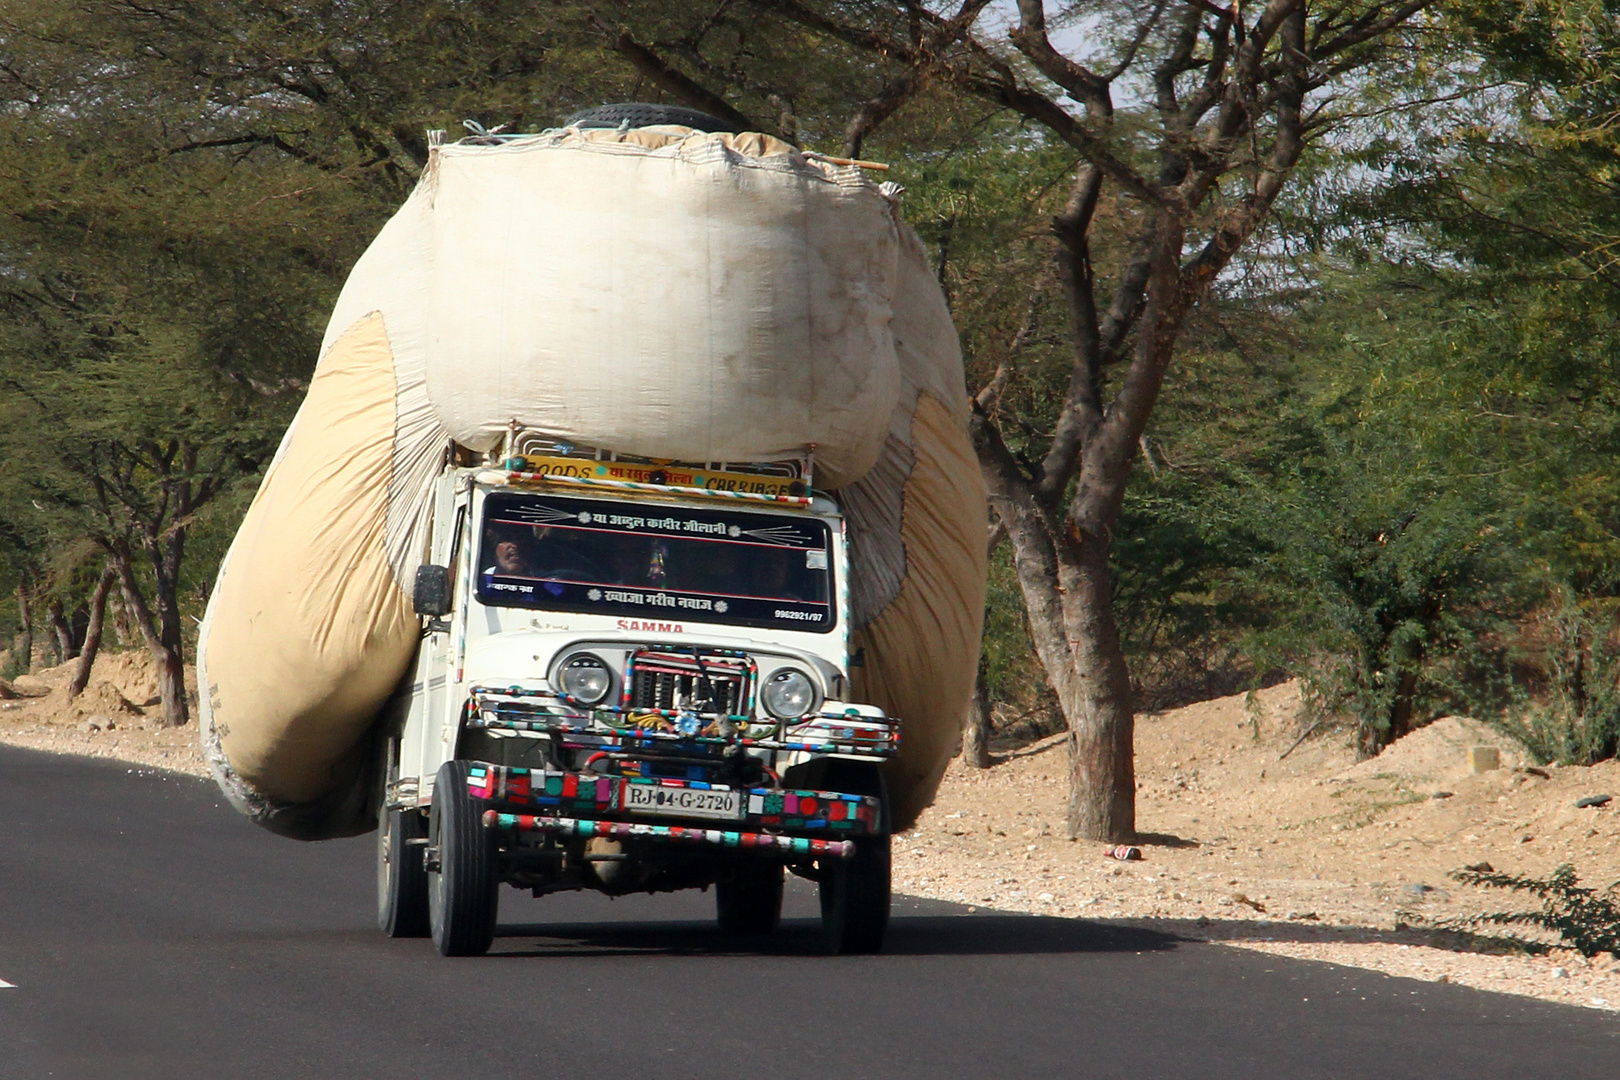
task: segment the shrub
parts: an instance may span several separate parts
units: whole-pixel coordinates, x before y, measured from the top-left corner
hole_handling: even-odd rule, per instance
[[[1620,646],[1612,632],[1613,618],[1598,617],[1569,602],[1556,614],[1545,621],[1550,639],[1539,666],[1547,673],[1548,691],[1544,702],[1524,702],[1518,715],[1504,716],[1498,726],[1522,744],[1538,761],[1585,766],[1614,757],[1620,750]]]
[[[1450,877],[1465,884],[1527,893],[1543,901],[1541,910],[1489,913],[1462,920],[1464,925],[1529,926],[1556,933],[1565,944],[1589,958],[1605,951],[1620,959],[1620,881],[1602,890],[1580,886],[1574,866],[1563,863],[1544,879],[1480,869],[1465,869],[1453,872]]]

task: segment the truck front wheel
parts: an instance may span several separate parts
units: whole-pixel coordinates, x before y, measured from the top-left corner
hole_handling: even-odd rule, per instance
[[[855,854],[848,859],[822,861],[819,890],[823,932],[829,951],[836,954],[874,954],[881,950],[888,925],[891,895],[891,848],[889,835],[857,838]]]
[[[783,868],[779,863],[761,861],[739,864],[730,877],[715,884],[718,923],[722,933],[755,936],[769,935],[779,924],[783,897]]]
[[[492,944],[498,904],[497,853],[495,835],[482,825],[482,805],[468,794],[468,762],[455,760],[443,764],[437,774],[432,798],[429,829],[429,848],[437,857],[429,863],[428,890],[432,938],[440,954],[447,956],[477,956],[485,954]]]

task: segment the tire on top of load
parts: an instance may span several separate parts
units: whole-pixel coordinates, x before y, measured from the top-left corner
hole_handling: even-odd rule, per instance
[[[738,126],[698,110],[679,106],[634,102],[630,103],[607,104],[575,113],[566,120],[564,126],[584,129],[617,128],[623,125],[633,128],[669,125],[685,126],[698,131],[713,133],[740,133],[742,129]]]

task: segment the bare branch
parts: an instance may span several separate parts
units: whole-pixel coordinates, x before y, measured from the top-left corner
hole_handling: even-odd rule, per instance
[[[891,37],[834,20],[796,0],[752,0],[756,5],[775,11],[787,19],[858,48],[907,63],[917,63],[918,57],[911,46]]]
[[[1249,238],[1270,209],[1304,148],[1304,122],[1301,110],[1306,90],[1309,59],[1305,54],[1305,12],[1301,9],[1289,15],[1282,28],[1282,63],[1285,70],[1276,104],[1277,130],[1268,161],[1256,177],[1246,200],[1223,215],[1208,242],[1183,273],[1183,285],[1196,299]]]
[[[1013,362],[1037,327],[1041,301],[1048,283],[1044,275],[1038,278],[1030,292],[1021,324],[1007,345],[1006,352],[991,378],[974,397],[977,407],[987,415],[994,412],[1007,383],[1010,379]]]
[[[1135,325],[1144,304],[1147,284],[1153,263],[1155,229],[1150,225],[1138,239],[1137,244],[1115,288],[1108,311],[1101,324],[1100,335],[1105,366],[1115,361],[1126,339]]]
[[[1205,14],[1199,7],[1189,5],[1183,12],[1171,49],[1154,71],[1155,103],[1162,118],[1173,130],[1182,126],[1180,103],[1177,98],[1175,82],[1178,76],[1195,68],[1197,64],[1193,58]]]
[[[1376,6],[1365,13],[1337,36],[1312,50],[1313,57],[1319,60],[1334,55],[1378,37],[1407,21],[1415,15],[1433,5],[1436,0],[1407,0],[1403,3]]]
[[[1101,401],[1102,345],[1095,302],[1095,280],[1089,245],[1089,230],[1101,189],[1102,175],[1095,166],[1088,164],[1079,169],[1068,204],[1052,225],[1059,244],[1059,274],[1070,309],[1070,331],[1076,351],[1065,403],[1047,453],[1043,460],[1036,495],[1049,501],[1059,497],[1066,488],[1084,444],[1102,418]]]
[[[1111,151],[1103,139],[1049,97],[1022,83],[1010,68],[968,33],[972,19],[986,4],[980,0],[969,0],[951,21],[930,15],[926,19],[933,25],[950,27],[951,41],[959,37],[972,56],[989,74],[970,65],[946,65],[944,75],[959,87],[1042,124],[1098,166],[1105,175],[1142,200],[1157,204],[1175,196],[1162,190]],[[937,61],[938,39],[932,39],[922,48],[886,34],[840,22],[795,0],[753,0],[758,5],[835,39],[918,68]]]
[[[1168,3],[1168,0],[1157,0],[1148,18],[1142,22],[1120,59],[1107,73],[1101,76],[1102,80],[1107,83],[1112,83],[1127,71],[1134,62],[1139,50],[1158,23]],[[1211,9],[1218,12],[1222,9]]]
[[[1135,169],[1112,152],[1103,141],[1049,98],[1018,83],[989,79],[971,72],[954,74],[955,81],[964,88],[1042,124],[1092,162],[1110,179],[1143,200],[1158,205],[1174,199],[1173,195],[1139,174]]]
[[[1044,74],[1084,104],[1093,118],[1104,119],[1112,115],[1113,109],[1108,82],[1082,65],[1062,55],[1052,46],[1047,33],[1043,0],[1018,0],[1019,24],[1010,30],[1009,37],[1016,48]]]
[[[913,31],[913,44],[921,58],[906,71],[885,85],[877,96],[864,103],[845,128],[844,155],[850,158],[859,157],[865,138],[921,88],[931,70],[938,65],[944,52],[962,37],[990,0],[965,0],[962,6],[952,19],[945,20],[915,5],[907,5],[918,19]],[[934,32],[925,34],[920,27],[924,17],[937,28]]]
[[[1235,29],[1229,13],[1220,17],[1207,31],[1211,41],[1211,52],[1204,65],[1203,83],[1183,102],[1181,128],[1189,132],[1222,96]]]
[[[626,58],[635,69],[652,82],[689,106],[706,112],[742,130],[760,130],[760,126],[725,100],[670,65],[646,45],[636,40],[627,29],[614,34],[595,14],[588,17],[593,27],[608,37],[613,48]]]
[[[1186,313],[1194,299],[1182,288],[1178,256],[1184,242],[1184,221],[1171,210],[1159,210],[1154,223],[1144,312],[1145,324],[1136,335],[1132,359],[1119,390],[1087,444],[1080,471],[1080,481],[1070,502],[1070,515],[1079,530],[1090,536],[1108,536],[1118,516],[1128,478],[1129,466],[1158,397]]]
[[[858,158],[861,154],[865,138],[914,94],[920,83],[918,69],[910,69],[885,85],[878,95],[864,103],[846,126],[843,147],[843,155],[848,158]]]

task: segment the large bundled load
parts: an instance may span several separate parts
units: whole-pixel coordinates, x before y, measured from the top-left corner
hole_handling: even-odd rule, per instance
[[[372,826],[372,730],[418,648],[410,585],[428,550],[433,482],[453,452],[494,450],[511,424],[627,454],[694,461],[768,461],[814,445],[818,486],[838,492],[852,538],[851,613],[865,658],[856,695],[905,720],[903,753],[888,765],[897,827],[906,828],[931,798],[956,742],[975,676],[984,583],[985,501],[967,431],[957,335],[917,237],[898,220],[893,190],[870,183],[860,169],[824,160],[762,134],[710,134],[671,128],[562,131],[436,147],[419,186],[355,266],[333,313],[312,384],[220,571],[198,647],[204,742],[221,787],[239,809],[273,830],[306,839],[352,834]]]

